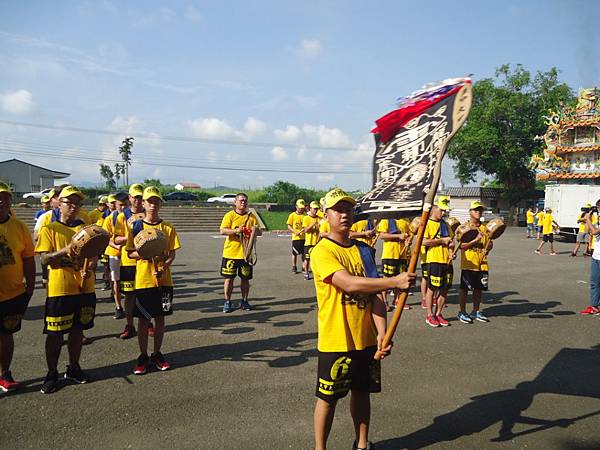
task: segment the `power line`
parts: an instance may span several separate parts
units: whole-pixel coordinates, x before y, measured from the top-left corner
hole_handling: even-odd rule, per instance
[[[302,148],[318,150],[335,151],[358,151],[357,147],[338,146],[334,147],[330,146],[322,146],[303,144],[293,144],[278,142],[253,142],[221,139],[213,139],[190,137],[153,134],[151,133],[125,133],[107,130],[54,125],[3,120],[0,120],[0,124],[64,131],[122,137],[126,134],[134,137],[137,139],[149,139],[154,140],[158,139],[166,141],[230,145],[256,147],[273,147],[277,146],[289,148]]]

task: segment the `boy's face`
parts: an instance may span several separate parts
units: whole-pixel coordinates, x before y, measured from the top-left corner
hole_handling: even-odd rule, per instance
[[[10,209],[12,204],[12,196],[7,192],[0,192],[0,213],[3,217],[10,213]]]
[[[157,197],[152,197],[148,199],[143,201],[143,205],[145,210],[150,212],[154,212],[158,213],[160,209],[162,203],[160,199]]]
[[[348,232],[353,223],[354,213],[354,206],[350,203],[345,201],[341,201],[332,207],[327,209],[327,221],[329,222],[331,229],[341,232]]]
[[[82,202],[81,198],[74,194],[73,194],[65,198],[61,198],[59,204],[60,211],[62,215],[68,220],[72,220],[76,217],[79,210],[81,208]]]
[[[313,217],[317,215],[318,208],[310,208],[310,212]]]
[[[432,219],[437,221],[441,220],[442,216],[442,211],[438,206],[434,205],[431,210],[430,215]]]
[[[475,208],[477,209],[471,209],[470,212],[470,217],[477,220],[480,220],[482,215],[483,210],[479,208]]]
[[[116,201],[116,209],[119,213],[123,211],[126,206],[126,202],[122,201]]]
[[[129,200],[133,209],[137,211],[138,210],[142,208],[142,206],[143,202],[141,194],[137,196],[129,196]]]

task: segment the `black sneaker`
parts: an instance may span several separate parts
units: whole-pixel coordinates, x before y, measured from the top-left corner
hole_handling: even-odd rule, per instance
[[[150,359],[151,361],[155,366],[158,370],[163,371],[170,369],[170,365],[166,360],[161,352],[156,352],[151,355]]]
[[[353,445],[352,450],[375,450],[376,448],[372,442],[368,441],[367,446],[368,447],[362,448],[357,447],[356,441],[354,441]]]
[[[40,391],[44,394],[49,394],[55,392],[57,389],[59,381],[58,380],[58,372],[54,371],[49,371],[46,376],[44,382],[41,387]]]
[[[121,308],[116,308],[115,311],[113,318],[116,319],[121,319],[125,318],[125,314],[123,309]]]
[[[83,384],[89,382],[89,376],[81,369],[80,365],[76,363],[71,365],[67,365],[67,369],[64,378],[71,380],[79,384]]]
[[[296,266],[292,266],[292,271],[294,274],[298,273],[298,270]]]

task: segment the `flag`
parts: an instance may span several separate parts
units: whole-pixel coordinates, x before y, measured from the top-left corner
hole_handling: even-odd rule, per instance
[[[377,126],[373,130],[376,146],[373,162],[373,188],[357,200],[357,213],[362,217],[367,216],[385,218],[413,215],[423,209],[426,194],[430,192],[435,193],[441,172],[441,162],[451,139],[465,121],[470,109],[472,98],[472,87],[470,78],[455,78],[436,83],[429,84],[407,97],[399,99],[398,108],[375,121]]]

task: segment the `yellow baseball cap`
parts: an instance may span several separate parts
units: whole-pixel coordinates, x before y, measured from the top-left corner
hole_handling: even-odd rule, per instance
[[[108,197],[109,196],[101,196],[98,202],[98,204],[107,204],[109,202]]]
[[[310,204],[310,208],[314,208],[319,209],[320,207],[319,203],[316,201],[312,201]]]
[[[111,203],[116,202],[117,198],[116,200],[116,196],[115,194],[112,194],[108,195],[107,199],[107,203]]]
[[[325,197],[321,197],[323,198],[320,198],[319,202],[322,207],[325,203]]]
[[[45,203],[49,202],[51,198],[47,195],[43,195],[40,200],[41,203]]]
[[[130,196],[134,197],[139,196],[143,196],[144,190],[143,185],[142,185],[138,183],[131,185],[128,192]]]
[[[156,197],[159,198],[162,202],[163,198],[160,192],[157,187],[153,186],[149,186],[144,189],[143,194],[143,200],[147,200],[153,197]]]
[[[54,188],[52,189],[48,192],[48,197],[51,199],[57,195],[58,194]]]
[[[479,201],[477,200],[473,201],[472,201],[470,205],[470,210],[479,209],[484,209],[484,205]]]
[[[5,192],[11,195],[12,197],[12,193],[8,184],[4,183],[5,182],[0,182],[0,192]]]
[[[295,204],[296,208],[305,207],[305,201],[302,199],[298,199]]]
[[[590,203],[586,203],[584,207],[587,208],[592,208],[592,204]]]
[[[445,211],[449,210],[450,197],[448,196],[440,196],[438,199],[437,203],[436,205],[441,209]]]
[[[341,189],[336,188],[326,193],[324,202],[326,209],[331,208],[341,201],[345,201],[351,203],[355,207],[356,203],[355,199]]]
[[[85,197],[85,196],[82,192],[75,187],[75,186],[70,185],[63,188],[59,195],[59,198],[65,198],[70,196],[71,195],[75,195],[79,197],[82,201]]]

